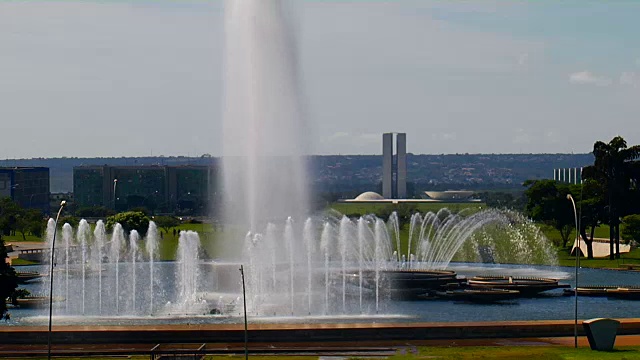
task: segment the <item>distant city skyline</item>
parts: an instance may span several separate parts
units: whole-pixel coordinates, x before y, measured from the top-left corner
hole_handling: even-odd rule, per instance
[[[639,3],[626,1],[480,1],[466,2],[403,0],[391,2],[369,1],[308,1],[295,1],[301,69],[300,79],[305,101],[311,154],[381,154],[380,136],[387,131],[408,133],[407,151],[418,154],[481,153],[588,153],[596,140],[608,141],[619,134],[630,144],[640,144],[640,48]],[[205,154],[222,156],[223,0],[131,0],[57,1],[27,0],[0,2],[0,118],[1,124],[0,159],[41,157],[198,156]]]

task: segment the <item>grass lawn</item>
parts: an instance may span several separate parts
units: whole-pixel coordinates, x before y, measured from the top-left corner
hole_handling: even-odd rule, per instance
[[[12,259],[11,264],[12,262],[12,266],[18,266],[33,265],[37,265],[41,263],[33,261],[32,261],[16,258],[14,259]]]
[[[5,235],[2,237],[5,242],[6,243],[17,242],[21,242],[25,241],[30,242],[39,242],[43,240],[39,237],[34,236],[29,234],[30,235],[25,235],[24,239],[21,233],[16,233],[16,235]]]
[[[218,242],[222,237],[223,232],[219,230],[214,230],[211,224],[182,224],[176,228],[176,236],[173,235],[173,228],[167,232],[163,229],[157,229],[162,233],[162,237],[159,241],[159,260],[174,260],[178,246],[179,232],[183,230],[190,230],[198,232],[203,247],[209,256],[215,256],[214,250]],[[21,235],[15,236],[3,236],[5,243],[10,243],[16,241],[23,241]],[[12,260],[12,265],[33,265],[38,263],[17,259]],[[43,238],[32,236],[27,236],[27,241],[38,242],[44,241]],[[92,230],[93,232],[93,223]]]
[[[428,358],[439,359],[542,359],[548,360],[573,359],[640,359],[640,347],[623,347],[611,352],[596,352],[587,347],[581,347],[577,349],[567,347],[553,346],[505,346],[501,347],[440,347],[420,348],[417,354],[399,354],[389,359],[424,359]]]
[[[559,233],[556,229],[551,226],[543,224],[540,224],[540,229],[544,232],[545,236],[555,244],[562,244],[562,240]],[[595,229],[594,236],[596,238],[609,238],[609,225],[601,225]],[[576,237],[576,233],[575,230],[569,235],[567,245],[572,245]],[[587,236],[590,236],[590,228],[587,228]]]
[[[635,249],[628,253],[622,253],[620,259],[610,260],[606,258],[587,259],[584,257],[580,257],[580,266],[587,268],[618,268],[625,264],[636,264],[640,265],[640,249]],[[560,249],[558,252],[558,261],[560,266],[575,266],[575,257],[570,255],[568,249]]]
[[[616,359],[640,359],[640,347],[620,347],[611,352],[595,352],[586,347],[575,348],[560,346],[515,346],[483,347],[479,346],[461,347],[428,347],[401,349],[396,355],[386,358],[392,360],[417,359],[440,359],[445,360],[460,359],[464,360],[495,359],[517,359],[521,360],[532,359],[559,360]],[[297,356],[269,355],[257,356],[251,355],[250,358],[254,360],[277,360],[281,359],[294,360],[306,360],[319,359],[319,356]],[[206,360],[237,360],[244,359],[244,355],[237,355],[233,356],[205,356]],[[64,357],[55,357],[59,360],[81,360],[90,358]],[[139,360],[148,359],[147,356],[127,357],[132,360]],[[93,360],[103,360],[114,359],[110,357],[89,357]],[[349,359],[358,359],[358,357],[352,357]],[[45,359],[43,358],[29,358],[33,359]]]

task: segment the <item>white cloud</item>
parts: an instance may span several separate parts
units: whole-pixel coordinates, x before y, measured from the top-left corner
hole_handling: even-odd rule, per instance
[[[573,73],[569,75],[569,81],[574,84],[587,85],[607,86],[611,85],[612,81],[611,79],[605,76],[599,76],[592,73],[588,71],[583,71],[579,72]]]
[[[532,138],[524,129],[520,128],[521,129],[517,129],[512,141],[515,144],[528,144],[532,142]]]
[[[326,138],[325,138],[323,142],[333,142],[344,138],[349,137],[349,133],[345,132],[337,132],[335,133],[330,135]]]
[[[556,131],[552,130],[548,130],[545,135],[547,143],[552,143],[556,144],[561,142],[560,134]]]
[[[518,60],[518,65],[523,66],[527,64],[529,60],[529,54],[527,53],[523,53],[519,55]]]
[[[432,140],[437,141],[449,141],[456,140],[458,135],[454,132],[448,132],[446,133],[432,133],[431,138],[432,136]]]
[[[332,134],[321,139],[321,143],[330,145],[335,146],[342,146],[347,145],[352,146],[359,149],[364,147],[368,147],[372,145],[380,144],[381,148],[382,140],[382,133],[358,133],[340,132],[336,132]]]
[[[619,81],[621,85],[628,85],[634,87],[639,87],[640,85],[640,73],[634,72],[623,72],[620,77]]]

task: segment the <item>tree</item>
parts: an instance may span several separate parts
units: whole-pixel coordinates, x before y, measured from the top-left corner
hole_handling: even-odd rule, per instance
[[[149,218],[145,214],[141,212],[130,211],[116,214],[107,218],[106,226],[107,230],[111,231],[116,223],[120,223],[120,224],[126,232],[130,232],[131,230],[135,230],[142,236],[146,233],[148,228],[149,222]]]
[[[60,218],[58,222],[60,226],[61,226],[66,223],[67,223],[73,227],[73,228],[77,228],[78,224],[79,226],[79,222],[78,218],[70,215],[66,215],[66,216]]]
[[[533,181],[528,181],[523,184],[529,188],[525,192],[527,203],[525,209],[528,216],[534,220],[544,223],[553,227],[559,231],[562,241],[562,246],[566,247],[570,235],[575,226],[575,219],[573,209],[571,203],[567,199],[567,194],[569,194],[569,186],[566,184],[559,183],[554,180],[535,180]]]
[[[13,293],[17,287],[17,278],[16,274],[14,270],[7,261],[8,256],[5,245],[4,240],[0,239],[0,318],[2,318],[7,310],[6,303],[6,299],[10,297]]]
[[[9,198],[0,198],[0,238],[1,240],[3,235],[9,235],[16,230],[16,223],[22,210],[20,206]]]
[[[606,197],[608,204],[608,221],[610,228],[610,260],[620,256],[619,246],[620,224],[620,216],[624,214],[624,207],[625,199],[629,194],[631,183],[631,176],[633,165],[631,161],[640,157],[640,146],[627,147],[626,141],[622,137],[618,136],[612,139],[609,143],[599,141],[594,144],[593,153],[595,157],[594,165],[583,169],[583,178],[595,180],[601,183],[606,191]]]
[[[25,242],[26,240],[26,233],[30,232],[35,235],[38,236],[42,235],[42,229],[44,225],[42,212],[37,209],[20,209],[16,219],[15,226],[15,230],[21,234]]]
[[[174,217],[170,216],[155,216],[153,219],[157,226],[163,229],[168,233],[171,229],[180,225],[180,220]]]
[[[621,234],[625,240],[633,240],[640,241],[640,214],[634,214],[625,216],[622,220],[622,225]]]
[[[501,209],[508,209],[520,211],[523,211],[526,205],[526,199],[523,193],[519,192],[488,191],[478,193],[480,199],[489,207]]]

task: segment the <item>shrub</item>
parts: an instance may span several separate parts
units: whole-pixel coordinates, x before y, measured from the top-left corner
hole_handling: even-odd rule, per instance
[[[120,223],[123,228],[126,232],[130,232],[132,230],[136,230],[142,237],[146,234],[149,224],[149,219],[144,213],[140,212],[133,211],[129,211],[116,214],[107,218],[106,227],[107,231],[112,231],[112,230],[116,223]]]
[[[640,214],[635,214],[626,216],[622,219],[621,234],[623,239],[628,240],[636,240],[636,241],[640,240]]]

